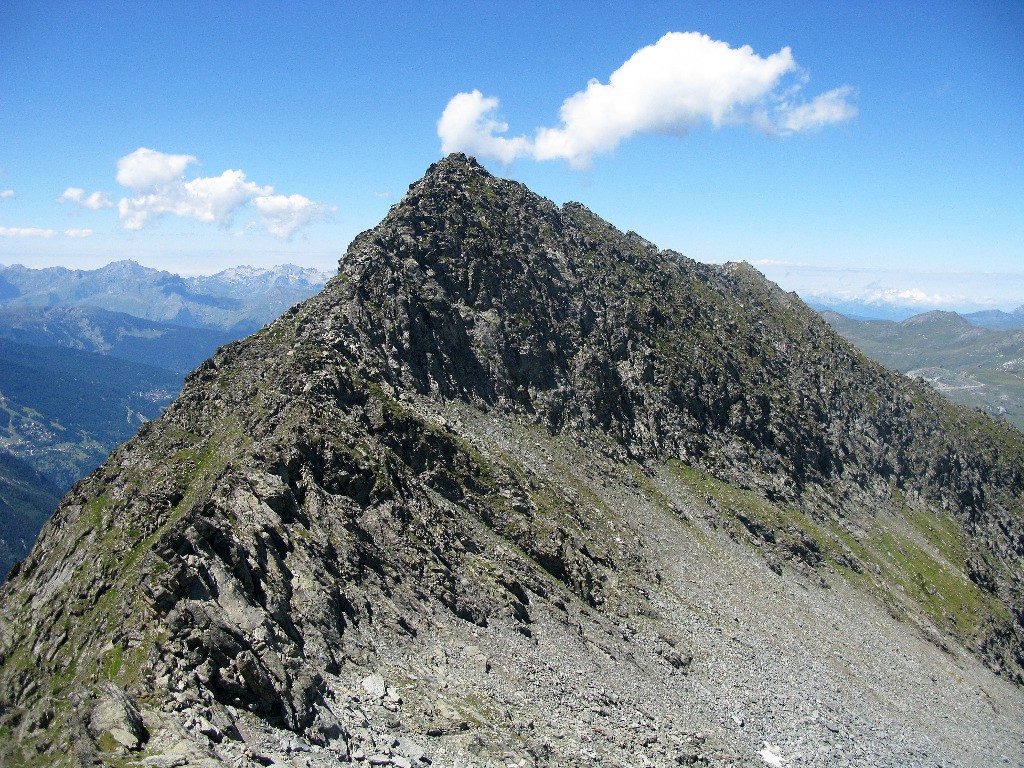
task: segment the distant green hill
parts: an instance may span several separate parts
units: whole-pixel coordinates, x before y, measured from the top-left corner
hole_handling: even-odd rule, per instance
[[[926,380],[952,400],[1005,418],[1024,431],[1024,330],[993,330],[978,326],[953,312],[928,312],[897,322],[882,320],[857,320],[829,311],[820,313],[831,326],[870,357],[902,372]]]
[[[171,371],[98,354],[63,348],[43,348],[0,339],[0,447],[16,455],[47,476],[63,491],[102,462],[113,448],[133,435],[144,421],[157,417],[178,393],[183,377]]]
[[[1024,330],[1024,304],[1010,313],[999,310],[991,310],[968,313],[962,316],[970,322],[975,325],[993,330]]]
[[[186,328],[163,322],[145,320],[131,315],[85,306],[36,307],[32,306],[0,307],[0,338],[41,347],[62,347],[107,355],[184,374],[195,368],[212,354],[218,347],[236,339],[235,335],[221,330],[202,328]]]
[[[157,417],[179,392],[184,374],[112,356],[57,346],[43,347],[15,342],[1,337],[9,325],[0,330],[0,583],[15,562],[25,555],[62,496],[74,483],[97,467],[115,447],[133,435],[144,421]],[[61,336],[61,324],[50,320],[25,335],[70,342],[75,339]],[[149,353],[160,351],[160,337],[148,338]],[[203,333],[197,329],[196,343],[203,344]],[[187,344],[177,346],[178,358]],[[81,338],[102,339],[85,333]],[[144,353],[147,345],[137,339]]]
[[[0,266],[0,581],[14,562],[24,555],[65,490],[101,463],[116,446],[132,436],[143,422],[158,416],[177,394],[185,374],[213,355],[217,348],[259,328],[286,309],[316,292],[328,277],[315,270],[286,265],[267,269],[237,266],[212,276],[183,277],[122,260],[95,270],[31,269],[20,266]]]
[[[0,582],[4,579],[15,562],[26,555],[34,542],[39,531],[59,502],[61,491],[47,478],[27,463],[4,451],[0,451]]]

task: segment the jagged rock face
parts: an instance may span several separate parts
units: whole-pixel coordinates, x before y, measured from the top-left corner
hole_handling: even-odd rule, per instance
[[[325,290],[247,340],[222,349],[190,377],[178,401],[66,497],[31,556],[12,572],[0,604],[0,749],[5,765],[111,762],[337,765],[345,762],[437,765],[723,764],[803,755],[806,764],[985,764],[1005,754],[1020,760],[1021,673],[1024,446],[1019,433],[948,405],[928,389],[873,365],[840,340],[808,309],[743,265],[704,266],[615,229],[575,203],[559,208],[517,184],[493,178],[468,157],[452,156],[434,165],[378,227],[357,237]]]
[[[599,429],[639,458],[674,456],[730,465],[752,477],[754,467],[798,492],[807,482],[826,483],[837,476],[863,486],[877,475],[886,483],[926,484],[933,494],[957,485],[956,505],[969,508],[984,491],[939,459],[932,440],[947,409],[929,390],[884,373],[837,337],[794,295],[781,292],[747,265],[704,266],[672,252],[661,252],[634,233],[622,234],[577,203],[559,209],[516,183],[485,177],[479,167],[443,162],[431,170],[381,226],[357,238],[342,264],[349,281],[337,292],[350,325],[342,331],[366,361],[367,375],[390,383],[397,390],[412,389],[534,415],[554,431]],[[1020,464],[973,458],[986,441],[976,439],[963,451],[976,463],[963,474],[997,472],[994,482],[1019,494],[1024,476]]]

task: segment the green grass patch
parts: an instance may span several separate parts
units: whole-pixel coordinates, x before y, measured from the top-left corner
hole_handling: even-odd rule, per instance
[[[97,531],[101,531],[104,519],[104,512],[109,505],[111,501],[110,497],[105,494],[88,501],[86,507],[86,514],[84,518],[87,526]]]
[[[797,534],[803,534],[821,545],[827,546],[829,537],[820,527],[801,512],[791,507],[773,504],[755,491],[740,488],[720,480],[709,474],[677,460],[669,460],[668,466],[680,479],[701,496],[713,498],[728,516],[728,521],[738,530],[746,527],[737,513],[778,533],[780,539]]]
[[[911,538],[894,530],[884,530],[873,543],[884,557],[878,557],[886,582],[901,588],[922,610],[934,622],[965,638],[973,637],[991,617],[1009,619],[1009,613],[1003,605],[984,593],[956,567],[942,562]],[[934,539],[938,546],[948,545],[948,541],[935,534]]]
[[[966,566],[967,554],[965,546],[965,534],[957,522],[948,516],[940,516],[932,514],[926,511],[904,508],[904,516],[929,544],[933,547],[953,566],[961,570]]]
[[[873,518],[871,534],[858,540],[837,521],[830,525],[816,522],[794,508],[774,504],[752,491],[738,488],[678,461],[671,461],[670,468],[694,491],[713,498],[721,508],[727,521],[738,531],[747,526],[739,520],[739,513],[771,529],[773,542],[784,546],[789,535],[797,534],[813,539],[824,559],[851,584],[874,595],[887,605],[894,616],[904,617],[908,598],[930,622],[963,639],[973,638],[990,620],[1007,621],[1011,616],[1004,605],[984,592],[966,576],[966,535],[954,519],[928,510],[906,506],[906,496],[898,489],[893,489],[893,500],[902,508],[899,516],[879,515]]]
[[[115,644],[114,648],[103,653],[100,660],[100,665],[103,676],[109,680],[115,680],[121,671],[124,659],[124,647]]]

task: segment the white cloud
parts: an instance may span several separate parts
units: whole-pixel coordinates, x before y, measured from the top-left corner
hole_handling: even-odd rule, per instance
[[[531,142],[525,137],[508,138],[494,135],[508,130],[508,125],[486,115],[497,110],[499,102],[496,97],[485,98],[478,89],[468,93],[459,93],[450,100],[438,122],[438,134],[442,141],[442,152],[446,154],[457,151],[480,156],[493,157],[507,163],[532,152]]]
[[[861,287],[833,289],[807,288],[797,291],[803,296],[823,304],[850,302],[869,305],[930,308],[945,307],[963,307],[981,303],[978,297],[972,297],[962,293],[930,291],[917,287],[881,287],[874,284]]]
[[[11,189],[6,189],[4,190],[0,190],[0,200],[11,198],[15,198],[15,192]]]
[[[843,86],[819,95],[813,101],[787,109],[781,126],[785,132],[795,132],[822,127],[829,124],[847,121],[857,114],[857,108],[849,103],[848,99],[853,93],[851,86]]]
[[[193,219],[200,222],[228,227],[241,210],[246,209],[258,216],[264,230],[275,237],[289,239],[301,227],[324,218],[337,209],[296,194],[289,196],[275,194],[274,186],[258,184],[248,180],[244,171],[229,169],[216,176],[200,176],[186,180],[185,172],[199,161],[192,155],[163,153],[143,146],[117,161],[117,181],[131,192],[116,204],[124,229],[140,230],[167,215]],[[56,200],[60,203],[68,202],[78,207],[97,210],[114,207],[106,192],[87,193],[80,187],[68,187]],[[66,230],[67,237],[86,237],[92,234],[91,229]],[[11,229],[4,234],[11,236],[23,231]],[[44,230],[23,230],[37,234]]]
[[[99,210],[115,206],[108,198],[108,193],[97,191],[86,195],[84,189],[75,187],[68,187],[55,201],[59,203],[70,202],[77,206],[91,210]]]
[[[50,238],[57,234],[56,230],[50,229],[35,228],[15,227],[0,227],[0,236],[5,237],[37,237]]]
[[[168,154],[147,148],[141,147],[133,152],[119,159],[117,164],[118,172],[116,177],[119,184],[138,193],[151,192],[161,187],[173,184],[182,179],[185,169],[190,165],[198,163],[196,156]]]
[[[640,132],[682,135],[706,121],[717,127],[728,121],[743,121],[741,111],[764,98],[786,73],[797,67],[788,47],[766,58],[758,57],[748,45],[734,50],[726,44],[695,33],[669,33],[655,44],[641,49],[610,76],[608,84],[591,81],[587,88],[566,100],[560,109],[561,127],[538,130],[535,145],[536,159],[566,158],[574,165],[586,165],[594,155],[614,149],[620,141]]]
[[[301,227],[326,217],[334,208],[296,194],[289,196],[275,194],[274,186],[263,186],[249,180],[242,170],[226,170],[218,176],[201,177],[185,180],[185,171],[199,160],[194,156],[181,154],[173,155],[143,147],[118,160],[117,181],[134,193],[118,202],[119,215],[126,230],[140,230],[166,214],[228,227],[241,209],[251,204],[269,235],[288,239]]]
[[[850,298],[855,298],[868,303],[903,304],[913,306],[930,306],[958,304],[966,300],[964,296],[951,294],[928,293],[918,288],[899,289],[894,288],[890,289],[864,291],[859,295],[851,291]]]
[[[299,227],[325,218],[337,208],[312,201],[302,195],[294,194],[289,196],[281,195],[267,195],[254,198],[253,202],[267,231],[274,236],[286,239],[291,237]]]
[[[850,119],[858,110],[848,101],[854,90],[844,85],[803,104],[796,101],[803,83],[786,84],[786,75],[802,74],[788,47],[762,58],[748,46],[734,48],[699,33],[671,33],[636,52],[603,83],[592,79],[586,88],[562,102],[559,126],[539,128],[532,139],[525,136],[505,137],[509,125],[494,116],[500,103],[496,97],[486,97],[478,90],[457,94],[448,103],[437,124],[443,152],[461,151],[509,162],[524,156],[539,160],[564,159],[576,168],[588,167],[596,155],[611,151],[622,141],[641,132],[681,136],[706,123],[716,128],[729,124],[748,124],[770,133],[792,133]]]
[[[166,214],[195,219],[204,223],[215,223],[225,226],[230,224],[237,210],[254,197],[271,193],[274,188],[260,186],[247,180],[244,172],[237,170],[227,170],[217,177],[202,177],[186,181],[180,177],[159,184],[134,197],[121,199],[118,204],[119,212],[126,229],[139,230],[152,220]],[[143,192],[144,188],[138,187],[134,191]]]
[[[772,280],[808,283],[794,288],[802,295],[825,302],[848,301],[870,304],[886,304],[930,307],[970,303],[976,299],[955,291],[957,282],[968,282],[979,275],[964,273],[924,272],[892,270],[873,270],[869,268],[825,267],[811,266],[788,271],[783,275],[771,275],[771,266],[767,265],[765,273]],[[892,285],[898,281],[902,285]]]

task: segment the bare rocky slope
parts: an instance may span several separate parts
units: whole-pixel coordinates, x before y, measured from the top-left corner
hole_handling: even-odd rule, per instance
[[[1012,428],[948,403],[929,388],[868,361],[792,294],[783,293],[747,265],[707,266],[618,231],[577,203],[558,207],[518,184],[492,177],[471,159],[455,154],[432,166],[379,226],[355,239],[325,290],[244,341],[227,346],[190,376],[177,402],[71,492],[0,593],[0,762],[18,765],[549,766],[801,765],[970,766],[1024,763],[1024,508],[1024,437]]]

